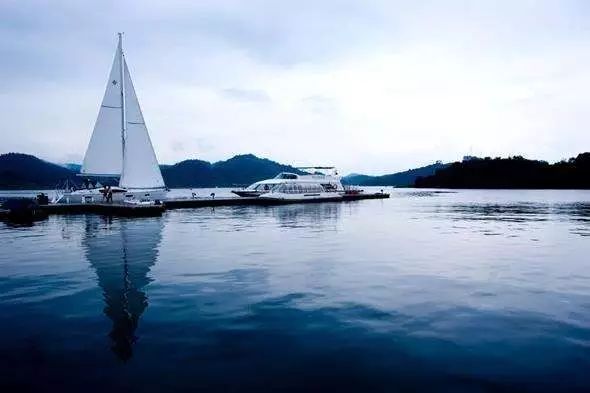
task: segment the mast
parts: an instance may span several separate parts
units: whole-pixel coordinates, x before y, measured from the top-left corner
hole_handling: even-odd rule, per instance
[[[125,96],[125,84],[124,71],[125,63],[123,50],[122,45],[122,34],[124,33],[119,32],[118,35],[119,40],[118,47],[120,58],[119,66],[120,68],[120,94],[121,116],[121,131],[122,153],[122,161],[121,176],[122,174],[122,169],[124,168],[125,158],[125,151],[126,129],[126,119]]]

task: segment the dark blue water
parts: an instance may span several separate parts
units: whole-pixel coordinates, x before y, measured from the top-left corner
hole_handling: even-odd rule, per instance
[[[239,207],[170,211],[160,218],[124,219],[95,216],[56,216],[27,228],[0,224],[0,388],[4,391],[252,391],[348,391],[523,392],[590,391],[590,191],[463,191],[448,194],[402,189],[387,200],[267,207]]]

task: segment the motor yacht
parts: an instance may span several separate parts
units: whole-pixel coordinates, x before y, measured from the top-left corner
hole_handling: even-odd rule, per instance
[[[258,197],[270,200],[300,201],[304,200],[323,199],[341,199],[343,194],[346,192],[341,182],[341,178],[334,167],[298,167],[298,169],[304,173],[295,173],[283,172],[271,179],[263,180],[255,183],[242,190],[233,190],[232,192],[242,197]],[[324,171],[330,171],[328,174]]]

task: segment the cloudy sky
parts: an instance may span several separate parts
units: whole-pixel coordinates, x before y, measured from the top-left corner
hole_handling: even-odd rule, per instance
[[[308,1],[304,0],[264,1],[45,1],[1,0],[0,5],[0,152],[21,151],[59,162],[82,160],[103,94],[116,43],[116,31],[124,31],[126,56],[159,162],[172,163],[189,157],[217,161],[242,153],[251,153],[286,163],[301,165],[337,165],[343,172],[386,173],[444,160],[456,160],[467,154],[497,156],[518,155],[555,161],[590,149],[590,2],[561,0],[457,1],[450,0],[396,1]]]

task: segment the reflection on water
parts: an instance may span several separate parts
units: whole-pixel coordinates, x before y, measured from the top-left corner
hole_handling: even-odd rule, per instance
[[[133,351],[132,347],[136,340],[135,332],[140,318],[148,305],[148,299],[143,289],[151,280],[148,275],[158,256],[158,247],[161,239],[162,227],[162,220],[145,220],[141,226],[134,225],[128,221],[119,221],[117,227],[113,227],[111,217],[98,220],[94,217],[85,217],[86,225],[82,245],[87,259],[96,273],[99,285],[103,291],[105,304],[104,313],[114,323],[109,335],[113,342],[112,349],[121,360],[128,360],[132,355]]]
[[[448,210],[458,214],[458,218],[463,219],[511,220],[520,220],[524,221],[529,220],[546,220],[550,219],[549,215],[553,215],[557,218],[578,219],[576,220],[586,221],[590,220],[590,204],[586,203],[579,202],[575,203],[561,203],[555,204],[533,203],[490,204],[459,204],[450,206]]]
[[[339,219],[342,206],[340,203],[313,203],[311,204],[290,205],[280,206],[271,210],[273,215],[281,226],[288,228],[306,226],[323,226],[335,224]]]
[[[435,210],[437,214],[444,213],[450,213],[453,220],[458,221],[470,220],[479,221],[518,223],[535,222],[542,222],[543,221],[552,222],[565,220],[577,223],[577,226],[571,228],[571,232],[581,236],[590,236],[590,203],[581,202],[569,203],[544,203],[522,202],[520,203],[507,203],[503,204],[489,203],[474,203],[470,204],[464,203],[447,206],[437,207]]]
[[[588,259],[590,252],[590,192],[457,191],[397,190],[390,200],[265,207],[225,207],[168,211],[161,218],[123,219],[94,216],[55,216],[29,227],[10,227],[0,223],[0,386],[3,391],[254,391],[337,391],[586,392],[590,386],[590,282]]]

